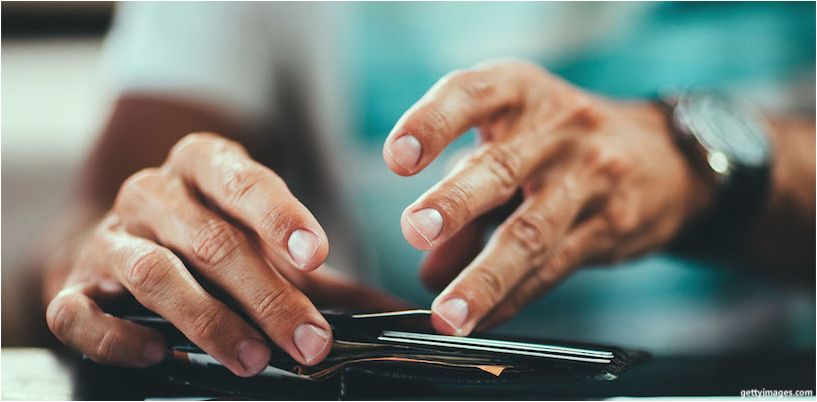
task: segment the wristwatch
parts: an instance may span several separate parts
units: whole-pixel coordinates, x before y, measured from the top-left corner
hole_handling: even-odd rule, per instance
[[[675,94],[665,94],[659,98],[666,110],[670,128],[680,148],[687,157],[697,173],[714,186],[715,192],[714,202],[708,212],[687,227],[670,248],[680,251],[724,254],[732,252],[744,241],[749,230],[763,209],[771,186],[771,172],[773,165],[773,143],[764,119],[750,104],[724,92],[706,89],[694,89]]]

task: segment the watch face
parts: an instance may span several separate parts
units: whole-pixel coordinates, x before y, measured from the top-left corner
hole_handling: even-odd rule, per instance
[[[761,167],[767,165],[769,161],[770,146],[766,131],[758,116],[751,110],[749,106],[721,94],[712,92],[695,92],[682,98],[679,102],[676,116],[689,132],[697,138],[710,154],[726,159],[725,163],[732,165],[736,164],[751,167]]]

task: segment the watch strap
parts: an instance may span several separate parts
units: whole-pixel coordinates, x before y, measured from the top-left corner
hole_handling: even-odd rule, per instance
[[[736,171],[718,187],[711,208],[704,214],[688,224],[687,226],[670,246],[670,250],[684,254],[705,256],[714,255],[732,257],[737,256],[741,246],[746,242],[752,228],[767,202],[770,184],[770,169],[766,168],[750,172]]]
[[[725,256],[736,256],[741,245],[744,244],[752,227],[765,207],[770,192],[771,176],[771,163],[761,167],[735,166],[728,176],[714,177],[714,173],[708,165],[706,156],[694,137],[687,134],[674,115],[676,102],[665,96],[658,96],[658,103],[665,112],[668,126],[680,149],[697,173],[707,180],[716,179],[715,192],[712,204],[709,210],[689,223],[669,246],[669,251],[692,255],[708,256],[712,255]]]

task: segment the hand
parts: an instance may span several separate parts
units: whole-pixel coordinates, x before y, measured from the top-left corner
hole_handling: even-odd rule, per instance
[[[433,286],[447,285],[432,304],[434,327],[444,334],[468,335],[477,325],[490,326],[508,318],[582,264],[614,261],[653,249],[669,241],[684,223],[708,204],[707,186],[699,180],[670,137],[662,112],[648,103],[621,103],[589,95],[534,65],[516,60],[481,64],[472,69],[453,72],[441,80],[400,118],[384,145],[384,158],[390,169],[401,175],[415,175],[433,161],[449,143],[471,127],[479,127],[482,144],[465,158],[442,180],[404,210],[401,220],[402,233],[413,247],[430,251],[422,267],[422,278]],[[521,192],[523,200],[482,249],[485,215]]]
[[[251,159],[240,145],[211,134],[190,134],[174,146],[164,166],[139,171],[124,182],[112,209],[86,237],[72,259],[64,287],[49,304],[46,314],[48,326],[61,341],[76,348],[98,362],[117,365],[146,366],[164,359],[167,344],[156,331],[103,313],[100,303],[127,290],[143,305],[172,322],[181,332],[237,375],[250,376],[260,372],[268,363],[270,350],[259,330],[300,363],[310,365],[320,362],[330,350],[332,335],[329,325],[306,296],[290,282],[303,282],[303,287],[319,290],[344,284],[333,276],[310,286],[299,273],[316,270],[329,254],[326,234],[312,215],[290,192],[284,182],[270,170]],[[224,292],[251,318],[258,330],[204,289],[197,278],[202,278]]]

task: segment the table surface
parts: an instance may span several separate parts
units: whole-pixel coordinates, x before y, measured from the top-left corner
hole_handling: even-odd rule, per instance
[[[546,393],[525,395],[531,399],[565,398],[572,399],[599,399],[624,396],[648,397],[653,396],[701,396],[705,395],[740,397],[740,390],[755,389],[778,390],[811,390],[815,390],[815,352],[789,353],[766,351],[727,356],[676,356],[656,357],[631,369],[615,381],[596,381],[578,388],[575,384],[549,385]],[[219,397],[220,395],[158,380],[146,370],[127,369],[99,366],[72,355],[59,354],[47,349],[15,348],[2,348],[1,399],[7,400],[108,399],[141,399],[153,397]],[[502,395],[481,394],[446,395],[442,398],[467,399],[501,399]],[[349,397],[366,399],[379,396],[360,393]],[[410,397],[435,399],[435,395],[419,393]],[[406,396],[380,394],[380,399],[392,399]]]

